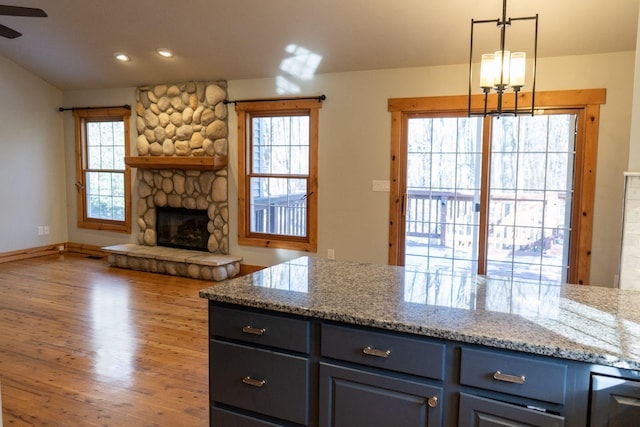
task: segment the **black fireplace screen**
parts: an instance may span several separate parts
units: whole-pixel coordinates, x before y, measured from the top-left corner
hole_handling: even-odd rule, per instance
[[[208,251],[208,240],[210,235],[208,231],[208,226],[209,218],[206,210],[197,210],[178,208],[167,208],[157,207],[157,245],[162,246]]]

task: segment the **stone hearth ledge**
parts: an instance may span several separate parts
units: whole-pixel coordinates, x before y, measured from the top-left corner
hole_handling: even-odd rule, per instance
[[[158,273],[197,279],[220,281],[239,275],[241,256],[214,254],[200,251],[156,246],[148,246],[128,243],[124,244],[104,247],[101,249],[108,253],[108,260],[110,265],[121,268]]]

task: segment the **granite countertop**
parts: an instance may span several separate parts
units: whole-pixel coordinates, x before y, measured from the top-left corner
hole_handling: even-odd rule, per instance
[[[225,281],[200,291],[200,296],[211,300],[395,331],[513,350],[640,371],[640,292],[599,287],[484,278],[480,276],[423,271],[401,267],[329,260],[313,257],[301,257],[245,276]]]

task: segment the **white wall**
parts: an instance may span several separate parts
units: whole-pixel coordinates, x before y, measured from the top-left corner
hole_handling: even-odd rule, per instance
[[[318,256],[325,256],[329,248],[335,249],[337,259],[382,263],[387,263],[389,193],[371,191],[372,180],[388,180],[390,172],[390,114],[387,110],[387,99],[402,97],[466,94],[467,65],[372,71],[319,75],[309,82],[296,82],[302,86],[301,95],[328,95],[320,112],[319,165],[319,227]],[[612,285],[618,268],[622,198],[622,176],[628,161],[634,65],[634,52],[541,59],[538,70],[538,90],[607,88],[607,101],[601,111],[591,276],[592,284]],[[298,256],[300,252],[237,245],[237,123],[234,108],[229,106],[229,182],[231,253],[242,256],[247,265],[269,265]],[[65,151],[67,175],[66,188],[69,195],[69,241],[97,245],[106,245],[136,240],[131,236],[104,232],[80,230],[76,227],[73,151],[73,119],[65,112]],[[97,106],[129,104],[135,105],[135,88],[125,88],[120,90],[64,92],[65,106]],[[229,99],[241,99],[278,96],[274,79],[234,80],[228,82]],[[132,116],[132,147],[135,143],[135,111]]]
[[[634,96],[633,100],[630,144],[629,155],[628,170],[634,172],[640,171],[640,25],[638,25],[638,32],[636,45],[635,74],[633,89]]]
[[[62,92],[4,57],[0,56],[0,116],[2,120],[2,130],[0,134],[0,218],[0,252],[7,252],[66,242],[67,238],[65,177],[62,117],[57,110],[62,104]],[[49,226],[49,235],[38,235],[38,226]]]

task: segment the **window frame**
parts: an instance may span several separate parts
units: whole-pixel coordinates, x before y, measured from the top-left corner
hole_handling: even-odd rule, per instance
[[[236,102],[235,106],[238,124],[238,244],[241,245],[298,250],[310,252],[317,252],[317,211],[318,189],[318,131],[319,113],[322,103],[316,100],[276,100],[272,101],[248,102]],[[308,183],[307,192],[307,232],[305,237],[276,234],[268,234],[251,232],[251,214],[250,192],[251,166],[252,145],[251,118],[259,117],[282,116],[280,115],[309,116],[309,170],[306,178]],[[279,178],[283,175],[273,174],[271,176]],[[259,174],[264,177],[270,174]]]
[[[122,121],[124,129],[124,157],[130,152],[130,120],[131,110],[123,107],[109,108],[73,109],[75,132],[76,188],[77,190],[77,224],[78,228],[129,233],[131,232],[131,168],[126,164],[124,170],[113,170],[113,173],[122,173],[124,180],[124,207],[125,213],[123,221],[93,218],[88,217],[86,190],[87,186],[86,177],[86,172],[90,170],[87,166],[87,148],[86,129],[87,123],[107,121]]]
[[[536,92],[536,110],[573,110],[578,117],[578,130],[576,143],[581,149],[576,155],[574,186],[574,204],[572,214],[572,236],[570,246],[568,283],[588,284],[590,272],[595,184],[600,105],[605,103],[607,89],[589,89],[583,90]],[[404,265],[404,205],[406,186],[407,119],[413,115],[421,113],[427,114],[458,115],[466,114],[468,103],[468,96],[444,96],[440,97],[400,98],[388,99],[388,110],[391,114],[391,184],[389,210],[389,240],[388,261],[389,265]],[[491,116],[484,119],[483,136],[483,152],[489,149],[491,129]],[[482,177],[481,205],[488,206],[488,191],[484,190],[489,184],[487,175]],[[471,100],[474,112],[482,112],[483,100],[482,95],[474,95]],[[518,102],[524,105],[530,101],[531,93],[520,93]],[[480,228],[486,230],[488,213],[481,211]],[[478,264],[484,265],[486,258],[486,250],[480,246]],[[483,157],[482,169],[487,171],[490,153]],[[514,103],[512,96],[504,99],[506,108],[512,108]],[[496,104],[495,94],[488,99],[490,104]]]

